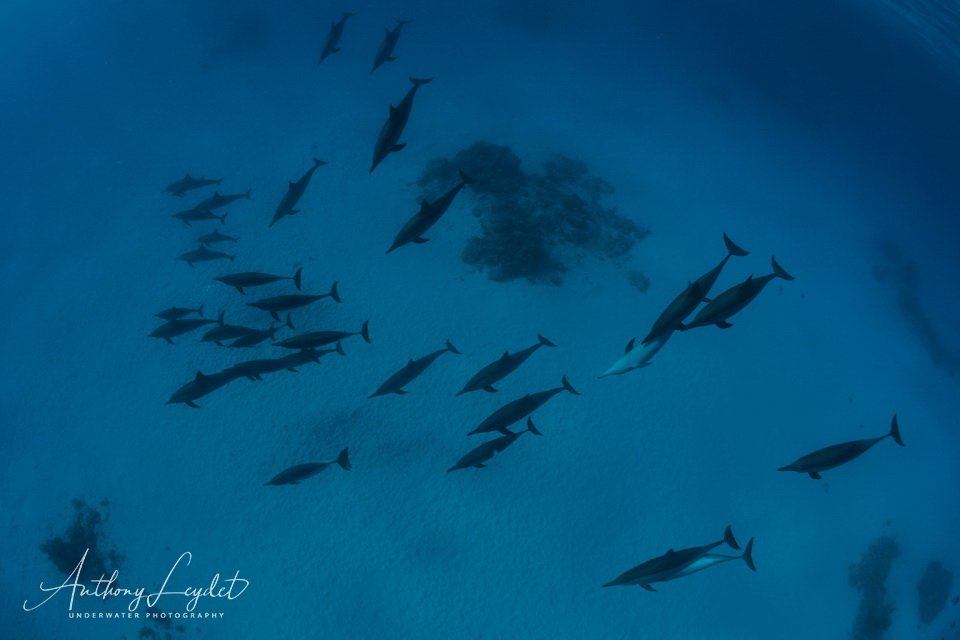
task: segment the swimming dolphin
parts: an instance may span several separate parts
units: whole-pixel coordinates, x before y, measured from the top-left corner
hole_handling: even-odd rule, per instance
[[[180,220],[187,226],[191,226],[191,222],[195,222],[209,220],[219,220],[221,224],[224,224],[228,213],[219,216],[214,214],[212,210],[196,207],[184,210],[172,214],[173,217]]]
[[[692,563],[685,569],[677,573],[674,577],[676,578],[683,577],[732,560],[743,560],[749,569],[755,573],[756,567],[752,555],[753,550],[754,538],[750,538],[741,555],[732,555],[713,553],[708,553]]]
[[[576,395],[580,395],[569,382],[566,376],[562,376],[561,387],[526,395],[505,405],[498,409],[485,419],[473,430],[466,435],[472,435],[485,432],[499,431],[505,435],[510,433],[508,428],[513,424],[530,415],[557,394],[566,391]]]
[[[247,336],[258,331],[257,329],[236,325],[232,325],[224,323],[224,312],[221,312],[218,318],[218,326],[211,329],[204,334],[201,339],[202,342],[213,342],[220,346],[224,346],[222,341],[230,340]]]
[[[352,467],[349,458],[348,449],[344,448],[335,460],[325,462],[305,463],[293,466],[281,472],[265,484],[266,487],[272,485],[276,486],[288,484],[293,485],[297,485],[303,480],[318,474],[335,463],[345,470],[350,471]]]
[[[224,234],[215,229],[213,232],[202,235],[197,240],[200,244],[207,245],[215,244],[223,242],[230,242],[237,243],[238,238]]]
[[[228,254],[218,251],[212,250],[201,244],[197,249],[186,252],[178,256],[177,260],[183,261],[187,262],[189,266],[193,267],[196,262],[203,262],[225,259],[232,262],[235,258],[235,254]]]
[[[243,376],[254,381],[261,381],[263,375],[285,370],[296,373],[298,372],[298,367],[311,363],[320,363],[321,357],[335,352],[341,355],[346,355],[339,343],[335,349],[316,350],[310,349],[301,350],[279,358],[242,361],[230,367],[224,371],[238,376]]]
[[[209,324],[218,324],[220,320],[206,319],[187,319],[179,318],[177,319],[169,320],[158,327],[154,331],[150,333],[148,337],[154,337],[163,339],[169,343],[173,344],[172,338],[179,336]]]
[[[292,294],[271,297],[248,303],[246,305],[269,312],[275,320],[280,321],[279,312],[283,311],[287,311],[304,306],[325,298],[329,297],[339,303],[342,302],[338,290],[338,283],[334,282],[329,293],[316,295]]]
[[[650,331],[640,344],[645,346],[678,328],[680,324],[684,321],[707,296],[730,257],[735,256],[745,256],[749,253],[738,246],[724,233],[723,238],[727,251],[726,256],[713,268],[688,285],[668,306],[657,319]]]
[[[202,303],[198,308],[191,308],[171,307],[163,310],[154,315],[156,317],[167,320],[175,320],[194,313],[202,317],[204,306]]]
[[[285,326],[292,329],[294,328],[289,313],[285,324],[279,326],[273,323],[267,328],[262,330],[256,329],[251,330],[248,334],[239,337],[228,345],[231,348],[247,348],[255,346],[265,341],[274,339],[277,332]]]
[[[652,359],[666,343],[673,334],[671,330],[646,346],[636,345],[634,338],[626,346],[624,355],[598,378],[602,378],[613,375],[621,375],[633,370],[649,366]]]
[[[202,201],[196,205],[195,209],[202,209],[210,211],[226,206],[240,199],[251,200],[251,190],[248,189],[247,192],[235,194],[221,194],[216,190],[213,195]]]
[[[328,56],[341,50],[338,46],[340,40],[342,36],[347,19],[358,14],[354,12],[344,12],[339,20],[332,24],[326,41],[319,57],[318,65],[322,63]]]
[[[497,360],[485,366],[471,378],[456,395],[460,395],[482,389],[488,392],[497,392],[493,385],[507,376],[517,369],[534,353],[541,347],[557,347],[554,343],[538,333],[538,343],[512,354],[507,351]]]
[[[460,355],[462,354],[448,339],[444,348],[417,359],[410,359],[406,365],[391,376],[374,392],[368,398],[391,394],[403,395],[408,392],[403,388],[420,375],[440,356],[448,352]]]
[[[275,346],[291,349],[309,349],[334,343],[355,335],[359,335],[369,344],[371,343],[368,324],[370,322],[365,320],[359,332],[331,331],[317,331],[309,332],[297,335],[279,342],[274,343]]]
[[[739,551],[740,547],[733,534],[732,529],[727,526],[722,539],[707,545],[682,549],[678,551],[671,549],[662,555],[647,561],[625,572],[612,581],[602,585],[603,587],[620,586],[632,586],[637,585],[648,591],[655,591],[651,584],[657,582],[665,582],[687,574],[683,573],[689,570],[717,547],[725,544]]]
[[[861,455],[878,443],[888,437],[892,438],[900,447],[905,446],[900,434],[897,416],[895,413],[892,418],[889,432],[885,435],[873,438],[850,441],[826,447],[801,457],[792,463],[778,469],[780,471],[794,471],[807,474],[814,479],[822,479],[820,472],[832,469],[838,466],[848,463]]]
[[[397,60],[392,54],[396,46],[403,26],[410,23],[410,20],[397,20],[396,26],[393,30],[387,29],[384,38],[379,47],[370,73],[374,73],[383,63]]]
[[[532,418],[527,417],[527,429],[519,432],[510,432],[477,446],[462,457],[447,472],[473,467],[478,468],[484,468],[487,462],[497,454],[502,452],[511,445],[522,435],[528,431],[534,435],[538,436],[542,435],[534,425]]]
[[[440,219],[447,210],[455,197],[466,185],[475,181],[460,169],[461,182],[431,204],[425,199],[421,202],[420,210],[409,219],[397,234],[393,242],[386,252],[388,254],[399,247],[409,243],[423,244],[429,240],[422,235],[428,230]]]
[[[175,391],[166,404],[173,404],[182,403],[194,408],[200,408],[196,401],[201,398],[235,380],[237,376],[230,372],[225,371],[213,374],[206,375],[197,370],[195,378]]]
[[[201,177],[197,178],[191,177],[189,173],[185,173],[184,177],[169,184],[162,192],[169,193],[177,197],[182,197],[186,192],[212,185],[218,185],[223,181],[220,179],[208,179]]]
[[[754,300],[770,281],[776,278],[781,278],[789,281],[795,279],[779,265],[773,256],[771,260],[773,273],[757,278],[750,276],[744,281],[724,291],[704,306],[690,323],[681,323],[677,328],[682,331],[708,325],[715,325],[722,329],[727,329],[733,326],[728,320]]]
[[[410,116],[415,95],[419,87],[430,82],[433,78],[415,78],[411,77],[410,80],[413,84],[399,104],[395,107],[391,104],[388,118],[382,128],[375,145],[370,173],[372,173],[379,163],[390,153],[402,150],[407,144],[398,142]]]
[[[215,280],[237,289],[241,294],[245,294],[245,288],[260,286],[283,280],[292,280],[297,290],[301,290],[301,283],[302,267],[299,267],[293,276],[281,276],[272,274],[257,272],[242,272],[213,278]]]
[[[304,194],[312,176],[318,167],[327,164],[326,162],[315,158],[313,166],[299,179],[295,182],[292,181],[288,183],[288,190],[281,200],[277,207],[273,218],[269,226],[273,226],[283,217],[296,214],[300,211],[295,208],[298,202]]]

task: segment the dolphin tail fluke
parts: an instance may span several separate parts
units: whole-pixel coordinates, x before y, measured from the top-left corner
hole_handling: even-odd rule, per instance
[[[575,395],[581,395],[571,384],[565,374],[561,381],[563,388],[567,391]]]
[[[464,171],[463,169],[459,169],[459,173],[461,181],[465,184],[469,185],[474,183],[475,179]]]
[[[556,347],[557,345],[545,337],[541,334],[538,334],[537,336],[539,344],[548,347]]]
[[[723,235],[723,239],[728,252],[731,255],[740,257],[747,256],[749,252],[735,244],[725,232]]]
[[[454,346],[450,340],[446,340],[446,347],[447,351],[457,355],[462,355],[461,351],[460,351]]]
[[[731,526],[727,526],[724,531],[723,540],[727,545],[734,549],[740,550],[741,548],[734,536]]]
[[[330,291],[328,295],[334,299],[338,303],[342,302],[338,289],[338,283],[339,282],[335,281],[332,286]]]
[[[317,158],[312,159],[314,163],[314,167],[319,167],[328,164],[328,162]]]
[[[787,272],[783,268],[776,260],[772,255],[771,259],[771,263],[773,270],[777,277],[790,281],[794,280],[795,278]]]
[[[366,343],[371,344],[371,340],[369,334],[369,321],[364,321],[364,322],[361,328],[360,334]]]
[[[204,305],[205,304],[202,304],[198,307],[197,312],[200,317],[203,317]]]
[[[534,435],[538,436],[542,436],[542,434],[536,427],[531,417],[527,417],[527,431]]]
[[[225,212],[222,216],[219,216],[219,220],[221,225],[225,223],[227,216],[229,212]]]
[[[344,448],[340,453],[336,461],[339,466],[345,470],[350,471],[352,468],[348,453],[348,449]]]
[[[293,281],[297,290],[302,290],[301,286],[302,280],[302,273],[303,267],[298,268],[293,277]]]
[[[891,426],[889,434],[895,441],[899,446],[904,447],[905,445],[901,437],[897,415],[894,414],[891,421]]]
[[[417,87],[424,85],[432,81],[433,78],[422,78],[410,77],[409,79],[412,84]]]
[[[217,323],[218,325],[223,326],[224,323],[225,311],[221,311],[219,315],[218,314]]]
[[[754,538],[751,538],[748,542],[744,551],[742,555],[743,560],[751,571],[756,572],[756,567],[753,560],[752,554],[753,548]]]

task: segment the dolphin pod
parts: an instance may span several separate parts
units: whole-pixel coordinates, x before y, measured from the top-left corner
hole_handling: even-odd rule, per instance
[[[779,468],[778,471],[793,471],[808,474],[812,479],[822,479],[821,472],[829,470],[847,463],[857,458],[878,443],[888,437],[892,439],[901,447],[905,446],[900,433],[897,415],[894,413],[888,433],[878,437],[850,441],[822,448],[799,458],[791,464]]]

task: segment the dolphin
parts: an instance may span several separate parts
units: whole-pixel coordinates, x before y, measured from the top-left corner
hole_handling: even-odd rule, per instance
[[[304,306],[325,298],[329,297],[339,303],[342,302],[338,290],[338,283],[334,282],[329,293],[316,295],[292,294],[271,297],[248,303],[246,305],[269,312],[276,321],[280,322],[279,312],[286,311]]]
[[[177,197],[182,197],[186,192],[208,186],[221,184],[222,179],[208,179],[203,177],[195,178],[186,173],[183,178],[177,180],[169,184],[162,192],[169,193]]]
[[[224,234],[215,229],[213,232],[202,235],[197,240],[200,244],[207,245],[215,244],[223,242],[230,242],[237,243],[238,238]]]
[[[441,218],[448,209],[456,196],[467,184],[471,184],[475,181],[460,169],[460,176],[461,182],[431,204],[425,198],[421,203],[420,210],[409,219],[397,234],[392,244],[386,252],[388,254],[399,247],[412,242],[422,244],[429,240],[422,235],[428,230]]]
[[[675,330],[694,310],[707,296],[730,257],[735,256],[746,256],[749,252],[739,247],[724,233],[723,238],[727,251],[726,256],[713,268],[688,285],[668,306],[659,316],[648,334],[641,342],[642,346],[647,346],[659,338]]]
[[[178,256],[177,260],[183,261],[187,262],[189,266],[193,267],[195,263],[226,259],[232,262],[236,258],[235,254],[228,254],[218,251],[212,250],[201,244],[198,248],[184,253]]]
[[[220,346],[224,346],[222,341],[240,338],[259,331],[253,328],[236,325],[224,324],[224,312],[221,312],[218,318],[218,326],[214,327],[205,333],[200,340],[203,342],[213,342]]]
[[[365,320],[359,332],[331,331],[317,331],[309,332],[297,335],[279,342],[274,343],[275,346],[291,349],[309,349],[334,343],[355,335],[359,335],[369,344],[371,343],[368,324],[370,322]]]
[[[888,437],[892,438],[900,447],[905,446],[900,434],[897,416],[895,413],[892,418],[889,432],[883,436],[846,442],[823,448],[801,457],[792,463],[777,469],[781,471],[794,471],[807,474],[814,479],[822,479],[820,472],[832,469],[838,466],[848,463],[861,455],[878,443]]]
[[[226,206],[240,199],[251,200],[251,190],[248,189],[247,192],[235,194],[221,194],[216,190],[213,195],[202,201],[196,205],[195,209],[202,209],[210,211]]]
[[[242,376],[255,381],[261,381],[263,375],[285,370],[297,373],[298,367],[311,363],[320,363],[320,359],[324,356],[335,352],[341,355],[346,355],[339,343],[335,349],[317,350],[309,349],[301,350],[279,358],[242,361],[228,368],[224,372],[229,372],[238,376]]]
[[[677,573],[674,577],[683,577],[732,560],[743,560],[744,562],[751,571],[756,572],[756,567],[752,557],[754,538],[750,538],[741,555],[732,555],[713,553],[708,553],[692,563],[685,569]]]
[[[182,221],[185,225],[190,226],[192,222],[211,220],[219,220],[221,224],[224,224],[228,213],[219,216],[214,214],[212,210],[196,207],[180,211],[170,216]]]
[[[724,291],[704,306],[690,323],[681,323],[677,328],[682,331],[702,326],[715,325],[722,329],[727,329],[733,326],[728,320],[754,300],[771,280],[778,278],[790,281],[795,279],[779,265],[773,256],[771,260],[773,273],[757,278],[750,276],[744,281]]]
[[[725,544],[739,551],[740,547],[733,534],[732,529],[728,525],[721,540],[706,545],[688,548],[677,551],[671,549],[662,555],[647,561],[625,572],[612,581],[601,586],[605,587],[638,585],[649,591],[655,591],[651,584],[657,582],[663,582],[671,580],[686,574],[684,572],[692,573],[691,568],[717,547]]]
[[[265,484],[266,487],[272,485],[276,486],[289,484],[294,485],[298,484],[303,480],[318,474],[335,463],[345,470],[350,471],[352,467],[350,462],[347,448],[344,448],[335,460],[323,462],[304,463],[296,465],[282,471]]]
[[[613,375],[621,375],[631,371],[649,366],[652,359],[666,343],[673,334],[673,329],[657,338],[650,344],[646,346],[636,345],[632,338],[626,346],[624,356],[615,362],[611,367],[598,377],[602,378]]]
[[[194,313],[202,317],[204,306],[202,303],[198,308],[193,308],[171,307],[163,310],[155,314],[156,317],[166,320],[175,320]]]
[[[154,337],[166,340],[168,343],[173,344],[172,338],[179,336],[209,324],[219,324],[220,320],[206,319],[187,319],[179,318],[177,319],[169,320],[155,329],[148,337]]]
[[[293,276],[281,276],[272,274],[257,272],[244,272],[231,274],[213,278],[217,281],[236,288],[241,294],[245,293],[245,288],[260,286],[283,280],[292,280],[297,290],[301,290],[301,283],[302,267],[299,267]]]
[[[502,452],[511,445],[522,435],[528,431],[534,435],[538,436],[542,435],[533,423],[532,418],[527,417],[527,429],[519,432],[510,432],[477,446],[462,457],[447,472],[473,467],[478,468],[484,468],[487,462],[497,454]]]
[[[340,40],[347,20],[351,17],[358,15],[354,12],[344,12],[339,20],[332,24],[326,41],[321,52],[318,62],[319,66],[326,58],[334,53],[338,53],[341,49],[338,46]]]
[[[294,329],[289,313],[285,324],[278,326],[273,323],[266,329],[261,330],[253,329],[246,335],[239,337],[228,345],[230,348],[247,348],[255,346],[265,341],[274,339],[277,332],[285,326],[289,328]]]
[[[390,106],[388,118],[382,128],[375,144],[370,172],[371,174],[377,166],[390,153],[402,150],[407,144],[398,142],[410,116],[415,95],[419,87],[430,82],[433,78],[415,78],[411,77],[410,82],[414,84],[396,107]]]
[[[462,389],[456,394],[457,396],[474,391],[482,389],[488,392],[497,392],[493,385],[510,374],[518,368],[541,347],[557,347],[554,343],[538,333],[538,343],[512,354],[507,351],[497,360],[487,365],[469,379]]]
[[[460,355],[462,354],[448,339],[444,348],[417,359],[410,359],[407,364],[391,376],[372,394],[368,398],[391,394],[403,395],[407,393],[404,387],[424,372],[440,356],[448,352]]]
[[[380,45],[371,69],[370,74],[374,73],[383,63],[397,60],[392,54],[398,42],[401,30],[403,26],[410,23],[410,20],[397,20],[394,30],[387,29],[383,40]]]
[[[288,183],[288,190],[281,200],[277,207],[273,218],[269,226],[273,226],[283,217],[296,214],[300,211],[295,208],[298,202],[304,194],[307,187],[313,174],[317,168],[326,164],[326,162],[315,158],[313,166],[299,179],[295,182],[292,181]]]
[[[576,395],[580,395],[569,382],[566,376],[562,376],[561,386],[551,389],[526,395],[505,405],[498,409],[485,419],[473,430],[466,435],[472,435],[485,432],[499,431],[505,435],[510,433],[508,428],[513,424],[530,415],[557,394],[566,391]]]
[[[175,391],[166,404],[173,404],[182,403],[194,408],[200,408],[195,401],[224,386],[237,378],[235,374],[227,371],[206,375],[197,370],[195,378]]]

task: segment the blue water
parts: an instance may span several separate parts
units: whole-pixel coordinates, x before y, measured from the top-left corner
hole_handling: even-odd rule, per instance
[[[960,34],[952,5],[936,2],[617,2],[364,3],[354,6],[308,3],[7,1],[0,6],[0,127],[4,229],[0,237],[4,372],[1,378],[0,637],[23,639],[137,637],[145,621],[70,620],[66,592],[31,613],[22,608],[43,598],[38,586],[64,580],[39,545],[71,525],[71,499],[110,500],[103,538],[125,555],[119,583],[156,589],[181,552],[194,557],[178,578],[195,585],[239,571],[250,585],[235,601],[204,599],[196,610],[225,613],[220,620],[175,620],[171,638],[847,638],[861,595],[848,585],[847,570],[880,535],[893,537],[901,549],[885,585],[894,609],[888,639],[956,637],[960,608],[951,604],[927,626],[917,619],[917,581],[931,559],[958,572],[960,445],[957,214],[960,197]],[[652,232],[623,260],[576,260],[559,286],[493,281],[460,259],[464,244],[478,229],[470,193],[463,193],[422,244],[383,254],[395,233],[420,204],[416,180],[430,158],[450,155],[477,139],[510,146],[531,169],[555,152],[579,159],[616,188],[607,203]],[[240,356],[187,334],[171,345],[148,337],[160,308],[204,304],[210,316],[226,309],[228,321],[264,326],[269,318],[211,277],[242,269],[290,273],[302,264],[305,291],[322,292],[339,280],[343,305],[324,301],[293,313],[300,328],[354,330],[370,319],[372,345],[351,337],[340,356],[256,383],[241,379],[200,400],[201,410],[163,403],[198,371],[215,372],[243,359],[278,355],[268,343]],[[772,253],[797,280],[773,282],[724,332],[712,327],[676,334],[646,369],[598,379],[683,287],[722,258],[724,230],[752,253],[730,261],[713,291],[768,272]],[[233,203],[224,231],[239,237],[236,262],[187,265],[175,260],[209,224],[186,227],[169,216],[208,195],[209,189],[176,199],[160,189],[186,172],[224,178],[223,192],[252,191],[252,200]],[[742,543],[754,536],[757,573],[735,561],[646,591],[599,586],[664,550],[711,543],[729,523]],[[495,408],[523,394],[556,386],[564,373],[583,396],[558,395],[533,416],[544,437],[525,436],[484,469],[444,472],[480,438],[463,436]],[[896,411],[907,447],[885,440],[858,460],[814,480],[775,469],[827,443],[882,435]],[[409,89],[408,75],[435,78],[418,93],[401,151],[368,175],[371,149],[388,110]],[[453,395],[475,371],[504,352],[531,345],[539,331],[560,346],[539,351],[492,394]],[[449,339],[464,353],[442,357],[401,396],[366,399],[391,372]],[[330,469],[298,486],[263,487],[272,476],[295,463],[331,459],[348,446],[354,470]],[[330,162],[314,175],[297,215],[266,227],[289,181],[301,176],[316,156]],[[346,25],[340,52],[316,66],[328,24],[347,9],[361,12]],[[368,74],[384,28],[408,17],[393,61]],[[127,600],[83,598],[76,612],[122,611]],[[650,277],[642,294],[624,276],[632,268]],[[287,282],[245,296],[287,294]],[[160,608],[182,612],[184,602],[169,596]]]

